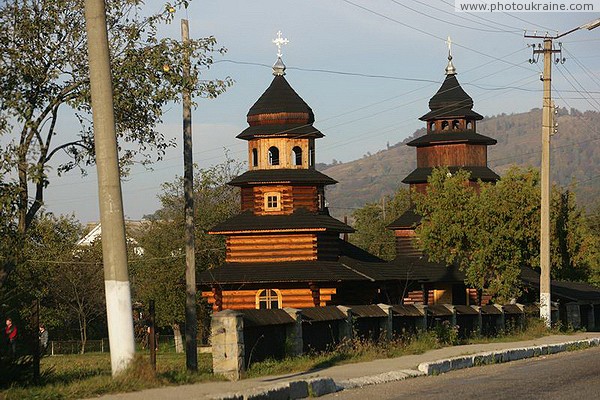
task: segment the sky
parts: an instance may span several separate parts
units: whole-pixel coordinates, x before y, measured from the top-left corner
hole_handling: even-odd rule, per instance
[[[192,0],[189,9],[177,12],[174,23],[163,28],[161,35],[180,38],[179,19],[188,18],[191,38],[215,36],[219,44],[228,49],[227,54],[215,56],[215,64],[203,74],[204,79],[231,77],[235,84],[216,99],[195,99],[197,107],[193,112],[194,161],[201,169],[222,162],[227,152],[231,158],[247,160],[247,142],[234,137],[247,127],[246,113],[273,80],[271,67],[277,57],[277,48],[272,42],[279,30],[290,42],[282,48],[287,81],[314,111],[316,127],[326,135],[316,143],[316,162],[351,161],[398,143],[425,125],[418,118],[428,111],[428,102],[443,81],[448,52],[447,37],[451,36],[453,60],[459,82],[475,102],[474,110],[485,116],[523,112],[542,105],[541,61],[531,64],[532,50],[529,46],[541,41],[524,38],[523,31],[554,34],[565,32],[600,17],[600,13],[457,13],[451,0],[255,0],[251,2],[240,0]],[[562,39],[564,63],[553,66],[553,95],[557,106],[600,111],[600,33],[599,29],[575,31]],[[182,148],[181,105],[173,104],[165,109],[164,122],[158,128],[166,137],[175,139],[179,146],[168,150],[163,160],[155,164],[151,170],[136,165],[122,183],[125,216],[130,219],[139,219],[160,207],[161,184],[183,174]],[[73,214],[82,222],[99,221],[96,172],[92,166],[84,177],[75,171],[60,177],[50,171],[50,185],[46,193],[46,210],[59,214]],[[161,1],[149,0],[145,5],[149,12],[160,10]]]

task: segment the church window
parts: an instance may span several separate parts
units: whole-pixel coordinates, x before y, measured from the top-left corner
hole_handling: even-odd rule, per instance
[[[277,309],[281,308],[282,302],[281,295],[279,291],[275,289],[266,289],[262,290],[259,290],[256,295],[256,309]]]
[[[447,121],[443,121],[442,124],[442,130],[448,130],[449,128],[449,122]]]
[[[265,211],[280,211],[281,209],[281,197],[280,193],[276,192],[269,192],[264,194],[264,207]]]
[[[279,165],[279,150],[277,147],[273,146],[269,148],[268,153],[268,157],[269,165]]]
[[[292,150],[292,157],[293,165],[298,166],[302,165],[302,150],[299,146],[295,146]]]
[[[309,157],[308,162],[309,160],[309,166],[313,166],[314,165],[315,157],[315,152],[314,145],[311,144],[309,148]]]
[[[453,120],[452,123],[452,130],[458,130],[459,128],[459,121],[457,120]]]
[[[435,122],[430,122],[429,127],[430,127],[430,131],[433,132],[435,131]]]
[[[467,130],[471,130],[472,128],[472,122],[470,121],[468,121],[466,127]]]
[[[258,167],[258,151],[255,147],[253,150],[252,148],[252,166],[256,167],[257,165]]]

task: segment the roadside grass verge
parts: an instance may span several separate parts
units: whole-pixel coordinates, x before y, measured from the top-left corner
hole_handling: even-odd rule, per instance
[[[129,369],[116,379],[112,378],[111,374],[110,357],[108,353],[91,353],[82,355],[62,355],[43,358],[41,364],[42,379],[39,385],[32,385],[22,386],[16,385],[0,391],[0,400],[25,399],[78,399],[112,393],[135,391],[155,387],[195,383],[220,379],[212,375],[212,362],[210,354],[198,354],[198,373],[187,372],[185,366],[185,355],[174,353],[157,353],[157,370],[155,374],[149,363],[147,353],[139,353]]]
[[[558,326],[548,330],[544,323],[537,318],[529,318],[520,326],[508,326],[505,331],[501,331],[493,336],[484,336],[473,334],[466,338],[459,340],[456,327],[446,324],[442,324],[429,331],[420,333],[414,336],[409,336],[380,341],[376,343],[362,339],[343,340],[339,345],[326,352],[316,352],[278,360],[269,359],[251,364],[247,370],[245,377],[249,378],[270,375],[280,375],[297,372],[314,371],[331,366],[368,361],[386,358],[393,358],[408,355],[422,354],[427,351],[454,345],[486,343],[526,341],[550,335],[573,333],[573,330]]]

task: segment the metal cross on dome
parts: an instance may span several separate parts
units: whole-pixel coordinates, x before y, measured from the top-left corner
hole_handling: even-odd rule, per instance
[[[277,46],[278,50],[277,56],[281,59],[282,55],[281,51],[282,45],[285,45],[289,43],[289,40],[286,38],[282,38],[282,32],[278,30],[277,34],[277,38],[272,40],[273,43]]]
[[[452,42],[450,36],[448,36],[447,39],[446,44],[447,42],[448,47],[448,51],[449,57],[452,57],[452,50],[451,52]]]

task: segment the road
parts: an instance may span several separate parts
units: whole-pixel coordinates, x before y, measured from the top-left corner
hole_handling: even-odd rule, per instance
[[[437,376],[423,377],[340,392],[322,397],[326,399],[375,399],[379,400],[396,399],[425,399],[429,400],[468,399],[483,398],[487,400],[498,399],[542,399],[546,400],[571,399],[600,399],[600,347],[586,350],[571,352],[501,364],[455,371]]]

